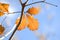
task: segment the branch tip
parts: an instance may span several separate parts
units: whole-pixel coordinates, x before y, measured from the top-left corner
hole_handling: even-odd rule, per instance
[[[57,7],[59,6],[46,2],[45,1],[45,0],[41,1],[40,1],[29,4],[25,5],[27,6],[38,3],[44,3]]]
[[[23,4],[21,0],[18,1],[22,4],[21,5]]]

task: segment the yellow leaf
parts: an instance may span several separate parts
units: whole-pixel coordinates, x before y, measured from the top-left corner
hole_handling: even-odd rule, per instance
[[[9,4],[2,4],[3,6],[6,10],[8,13]]]
[[[2,12],[0,12],[0,16],[3,16],[5,14]]]
[[[26,28],[27,24],[28,24],[26,19],[27,19],[25,15],[23,15],[21,23],[19,26],[17,30],[22,30]],[[18,24],[18,23],[20,19],[20,18],[16,20],[16,24]]]
[[[28,13],[31,14],[35,15],[39,13],[40,9],[41,8],[35,7],[30,8],[28,9]]]
[[[0,27],[0,35],[2,35],[5,29],[1,24]]]
[[[27,15],[28,23],[28,28],[33,31],[34,31],[38,29],[39,24],[37,19],[34,19],[34,17],[30,15]]]
[[[8,10],[9,4],[1,3],[0,4],[0,11],[4,12],[8,12]]]

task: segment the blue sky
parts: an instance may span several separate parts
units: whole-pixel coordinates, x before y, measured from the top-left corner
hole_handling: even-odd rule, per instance
[[[60,0],[46,0],[46,2],[47,2],[58,5],[58,7],[55,7],[44,3],[36,4],[29,6],[25,8],[25,11],[29,9],[28,8],[32,7],[33,6],[40,6],[41,8],[41,12],[37,15],[33,16],[36,18],[37,18],[40,24],[39,25],[39,29],[37,30],[40,35],[45,35],[46,39],[47,40],[60,40],[60,31],[59,33],[60,27],[60,2],[59,4]],[[27,28],[21,31],[17,31],[14,36],[16,36],[17,40],[38,40],[37,36],[36,36],[35,32],[31,31]],[[8,15],[8,16],[4,22],[1,24],[6,28],[6,32],[11,31],[9,30],[14,26],[15,22],[19,15],[18,13],[16,14],[12,14]],[[0,0],[0,2],[6,3],[10,4],[9,8],[9,12],[21,11],[21,6],[19,2],[19,0]],[[39,0],[29,0],[27,4],[38,1],[41,1]],[[6,15],[2,16],[4,17],[0,17],[0,23],[1,23]],[[9,36],[2,40],[8,40],[11,34]],[[9,24],[6,23],[9,22]],[[50,16],[50,20],[49,18]],[[23,1],[24,3],[24,0]],[[7,31],[7,30],[8,30],[9,31]]]

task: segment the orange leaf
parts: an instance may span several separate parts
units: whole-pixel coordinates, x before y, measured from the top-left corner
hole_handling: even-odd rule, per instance
[[[9,4],[1,3],[0,4],[0,10],[3,12],[8,12],[8,10]]]
[[[0,16],[3,16],[5,14],[2,12],[0,12]]]
[[[40,9],[40,8],[33,7],[28,9],[28,13],[31,14],[35,15],[39,13]]]
[[[0,35],[3,34],[3,33],[5,29],[1,24],[0,26]]]
[[[28,24],[26,19],[27,19],[25,15],[23,15],[21,23],[18,28],[18,30],[22,30],[26,28],[27,24]],[[17,19],[16,22],[17,25],[20,19]]]
[[[30,15],[27,15],[28,21],[28,28],[33,31],[38,29],[39,24],[37,19],[34,19],[34,17]]]

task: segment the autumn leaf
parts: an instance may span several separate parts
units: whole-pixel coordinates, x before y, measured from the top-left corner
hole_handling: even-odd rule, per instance
[[[5,28],[1,25],[0,26],[0,34],[1,36],[4,32]]]
[[[0,4],[0,11],[4,12],[8,12],[8,10],[9,4],[1,3]]]
[[[4,12],[8,12],[8,10],[9,4],[1,3],[0,4],[0,16],[3,16],[4,14]]]
[[[6,10],[8,13],[9,4],[2,4],[3,6]]]
[[[0,16],[3,16],[5,14],[2,12],[0,12]]]
[[[40,9],[41,8],[35,7],[31,7],[33,8],[29,8],[27,12],[30,14],[35,15],[39,13]]]
[[[21,24],[19,26],[17,30],[22,30],[26,28],[27,24],[28,24],[26,19],[27,19],[25,15],[23,15]],[[19,21],[19,17],[16,21],[16,23],[17,25]]]
[[[39,24],[37,19],[36,19],[32,16],[31,15],[27,15],[28,22],[28,26],[27,26],[30,30],[34,31],[38,29]]]

